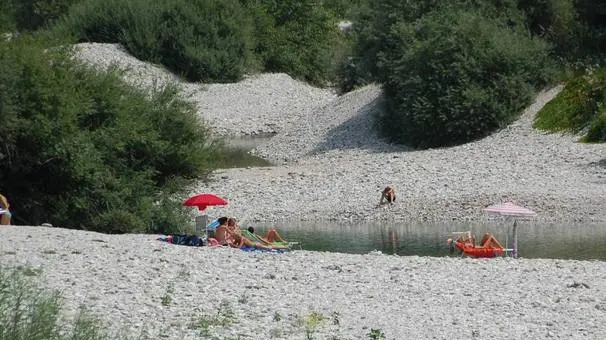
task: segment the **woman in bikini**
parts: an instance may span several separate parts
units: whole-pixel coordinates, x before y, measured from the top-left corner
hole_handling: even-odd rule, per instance
[[[227,239],[227,243],[232,247],[236,248],[240,248],[247,247],[261,249],[287,249],[289,246],[274,245],[268,244],[264,244],[260,242],[254,242],[245,237],[241,234],[237,228],[238,232],[229,227],[226,229],[228,235]]]
[[[275,242],[289,243],[277,232],[278,231],[274,228],[270,228],[264,236],[259,235],[255,233],[255,229],[252,226],[247,228],[248,232],[255,236],[262,241],[267,244],[271,244]]]

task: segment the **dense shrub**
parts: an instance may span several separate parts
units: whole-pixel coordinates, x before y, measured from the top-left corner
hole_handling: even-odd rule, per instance
[[[381,123],[384,132],[394,141],[418,147],[435,147],[462,143],[485,136],[512,121],[530,101],[534,87],[543,86],[548,78],[545,71],[548,64],[548,46],[537,39],[530,38],[523,27],[512,22],[511,17],[489,16],[486,11],[471,11],[445,6],[441,11],[431,12],[412,22],[407,20],[397,21],[386,34],[386,40],[390,42],[391,49],[379,55],[379,77],[383,77],[388,109]]]
[[[472,8],[487,17],[493,18],[500,17],[510,25],[523,26],[526,18],[517,10],[515,0],[494,1],[460,0],[449,1],[441,0],[415,1],[377,0],[375,1],[364,1],[353,9],[353,36],[356,41],[351,54],[342,60],[339,77],[339,85],[342,91],[346,92],[363,85],[376,81],[383,82],[392,71],[384,62],[385,56],[390,55],[394,49],[398,49],[399,39],[395,38],[392,30],[401,22],[411,23],[429,13],[457,9]]]
[[[200,124],[191,106],[175,98],[175,88],[166,88],[150,95],[125,85],[116,73],[94,73],[76,65],[68,58],[69,50],[55,47],[49,48],[29,36],[0,44],[0,116],[4,117],[0,129],[0,180],[3,192],[11,201],[16,223],[35,224],[46,222],[67,227],[84,228],[107,232],[145,231],[156,232],[178,230],[184,228],[185,218],[171,199],[191,179],[210,171],[219,156],[212,146],[207,146],[207,132]]]
[[[174,72],[194,81],[232,82],[240,79],[253,59],[250,55],[252,38],[251,33],[252,26],[251,19],[237,0],[214,1],[210,0],[163,0],[151,2],[144,0],[114,0],[102,1],[90,0],[72,8],[68,17],[57,29],[72,33],[79,41],[121,43],[134,55],[140,59],[165,65]]]
[[[2,1],[0,4],[0,35],[6,33],[12,32],[16,29],[15,16],[15,8],[14,4],[10,1]],[[2,37],[0,36],[0,40]]]
[[[65,15],[72,5],[83,0],[5,0],[13,2],[16,10],[15,13],[15,19],[18,29],[23,30],[34,30],[51,25],[64,15]]]
[[[584,134],[582,141],[593,142],[606,142],[606,108],[603,103],[606,99],[606,69],[602,68],[597,70],[576,78],[568,82],[562,92],[554,99],[545,105],[542,110],[538,112],[534,125],[537,128],[552,131],[568,131],[579,134]]]
[[[16,30],[23,31],[31,31],[50,26],[60,18],[66,14],[71,5],[82,0],[4,0],[0,2],[0,33],[5,32],[12,32]]]
[[[239,80],[245,74],[259,71],[287,73],[292,76],[318,85],[327,83],[334,75],[335,49],[340,43],[334,12],[320,0],[291,1],[241,0],[214,1],[210,0],[164,0],[152,2],[141,0],[111,0],[103,2],[89,0],[71,8],[68,18],[56,29],[61,32],[73,34],[79,41],[121,43],[134,55],[140,59],[165,65],[174,72],[192,81],[217,82],[231,82]]]
[[[334,78],[335,52],[342,46],[337,24],[335,13],[324,5],[322,0],[295,0],[281,1],[257,0],[242,0],[254,19],[255,33],[255,44],[254,51],[263,66],[263,70],[267,72],[284,72],[294,77],[305,80],[316,85],[325,85],[329,79]]]

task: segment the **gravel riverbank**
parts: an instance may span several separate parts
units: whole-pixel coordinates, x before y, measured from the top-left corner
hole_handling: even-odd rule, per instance
[[[67,317],[74,317],[82,304],[90,312],[105,321],[110,331],[142,335],[147,339],[368,339],[373,328],[390,339],[602,339],[606,338],[606,261],[580,261],[505,259],[477,260],[454,258],[403,257],[372,254],[360,255],[299,251],[281,254],[247,253],[237,249],[219,249],[176,246],[157,241],[153,235],[109,235],[55,228],[17,226],[0,228],[2,266],[25,266],[35,269],[29,279],[40,280],[47,288],[59,290],[65,300]]]
[[[424,221],[479,220],[484,218],[483,208],[493,203],[511,200],[536,211],[540,222],[606,222],[606,168],[603,163],[606,158],[606,144],[584,144],[577,142],[573,136],[543,133],[533,129],[531,123],[537,111],[560,91],[559,87],[541,93],[519,120],[507,128],[481,140],[455,147],[416,151],[387,144],[375,135],[372,126],[377,104],[380,100],[380,90],[374,85],[339,98],[314,110],[314,119],[303,122],[296,127],[282,132],[253,152],[277,163],[275,167],[220,170],[215,173],[212,182],[199,184],[195,192],[211,191],[225,196],[230,200],[229,213],[253,221],[292,220]],[[387,185],[395,186],[398,200],[393,206],[377,207],[381,189]]]
[[[67,318],[74,317],[81,305],[107,323],[110,332],[122,332],[148,339],[368,339],[372,331],[389,339],[605,339],[606,331],[606,262],[527,259],[473,259],[387,256],[376,253],[361,255],[301,251],[283,253],[246,253],[237,249],[192,248],[161,243],[152,235],[109,235],[56,228],[13,226],[0,228],[1,265],[7,267],[25,266],[36,269],[28,274],[47,288],[59,290],[65,299]],[[537,111],[560,91],[559,87],[541,93],[517,122],[487,138],[457,147],[417,151],[383,142],[372,129],[382,90],[375,84],[339,97],[329,90],[316,89],[281,74],[259,75],[235,84],[188,84],[155,66],[138,61],[113,44],[79,44],[77,57],[102,69],[114,65],[124,70],[125,80],[149,88],[173,81],[183,87],[182,97],[195,103],[201,117],[219,137],[277,133],[271,140],[253,152],[276,163],[273,167],[219,170],[212,175],[214,181],[198,184],[191,192],[215,192],[231,201],[227,207],[209,208],[211,214],[232,215],[246,221],[307,220],[445,221],[482,219],[484,206],[511,199],[538,212],[537,221],[606,222],[606,170],[602,161],[606,156],[606,145],[589,145],[576,142],[573,136],[541,133],[532,129],[531,122]],[[395,185],[398,201],[392,206],[377,207],[380,190],[387,185]]]
[[[531,123],[539,109],[562,89],[557,87],[539,94],[534,102],[514,124],[484,139],[454,147],[417,151],[387,143],[377,136],[373,127],[381,98],[381,87],[371,85],[339,97],[330,90],[314,88],[282,74],[267,74],[251,77],[237,84],[200,84],[183,82],[160,68],[137,60],[117,45],[105,44],[79,44],[77,50],[79,59],[103,69],[113,65],[124,70],[127,81],[148,88],[171,82],[181,85],[183,97],[196,105],[201,117],[220,136],[237,136],[276,133],[268,142],[256,148],[253,153],[274,162],[273,167],[218,170],[212,176],[214,181],[197,185],[191,192],[214,192],[230,200],[229,206],[209,213],[234,215],[246,221],[309,220],[395,221],[462,221],[483,219],[483,207],[510,199],[538,212],[537,222],[606,222],[606,144],[579,144],[574,136],[542,133],[533,129]],[[398,200],[393,206],[377,207],[381,189],[388,185],[395,186]]]

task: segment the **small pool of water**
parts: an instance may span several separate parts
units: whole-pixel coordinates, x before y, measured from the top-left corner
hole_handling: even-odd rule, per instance
[[[219,166],[221,168],[231,168],[254,167],[272,166],[272,163],[259,157],[250,154],[250,151],[256,147],[268,141],[273,135],[262,135],[260,136],[238,137],[223,139],[222,141],[225,145],[227,149],[226,151],[224,163]]]
[[[478,241],[485,232],[490,232],[504,245],[510,248],[513,228],[511,223],[492,222],[472,224],[436,224],[370,223],[298,222],[281,222],[273,224],[254,224],[260,234],[272,225],[289,240],[302,242],[303,249],[307,250],[350,253],[367,253],[374,250],[379,250],[387,254],[429,256],[458,256],[459,252],[451,253],[446,241],[453,236],[452,232],[472,230]],[[536,224],[529,221],[518,221],[519,239],[518,243],[519,257],[528,258],[553,258],[586,260],[591,259],[606,260],[606,225],[598,224]]]
[[[236,137],[232,137],[223,139],[223,141],[227,147],[245,150],[249,151],[262,144],[270,140],[274,136],[271,134],[267,134],[265,135],[246,136]]]

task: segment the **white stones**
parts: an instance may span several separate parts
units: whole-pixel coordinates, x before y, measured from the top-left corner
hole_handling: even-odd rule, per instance
[[[373,125],[381,99],[381,86],[371,85],[338,97],[332,90],[314,88],[283,74],[264,74],[247,78],[237,84],[195,84],[183,82],[161,68],[136,60],[116,44],[78,44],[80,59],[105,68],[114,63],[126,71],[128,81],[147,88],[168,82],[177,82],[183,89],[183,97],[195,104],[200,115],[217,135],[236,135],[262,133],[278,133],[272,139],[256,148],[253,153],[273,161],[278,166],[267,168],[228,169],[216,171],[210,184],[201,182],[191,191],[200,192],[209,191],[229,197],[230,204],[219,212],[213,210],[208,213],[229,214],[248,221],[303,220],[370,220],[405,221],[413,219],[450,221],[454,219],[469,221],[485,218],[481,210],[487,205],[507,199],[516,201],[538,212],[537,220],[549,222],[582,221],[606,222],[606,170],[600,161],[606,158],[606,144],[581,144],[574,136],[546,133],[532,129],[532,123],[537,111],[560,91],[561,86],[541,93],[520,118],[508,127],[481,140],[454,147],[418,151],[387,143],[379,138]],[[394,184],[398,200],[390,209],[376,209],[381,187]],[[314,175],[306,176],[293,176],[288,173]]]

